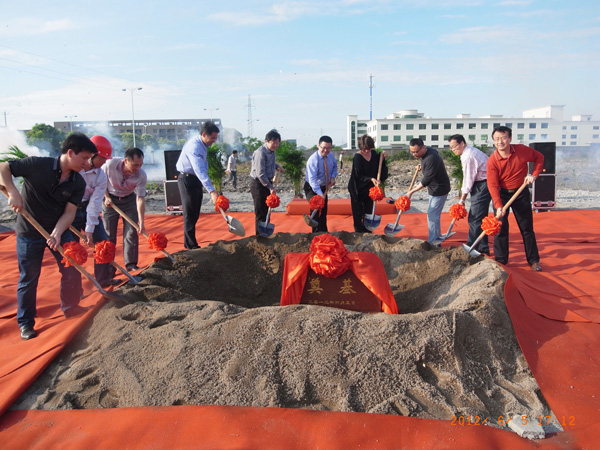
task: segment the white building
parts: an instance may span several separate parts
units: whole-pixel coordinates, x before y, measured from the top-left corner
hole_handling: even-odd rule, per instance
[[[409,141],[413,138],[420,138],[429,146],[440,148],[447,147],[449,137],[454,134],[462,134],[468,144],[493,146],[492,133],[495,127],[503,125],[512,128],[512,142],[526,144],[534,142],[555,142],[558,147],[588,147],[592,144],[600,145],[600,121],[593,121],[591,115],[577,115],[568,120],[564,120],[564,105],[553,105],[544,107],[525,110],[521,118],[505,118],[501,115],[492,115],[474,118],[467,114],[460,114],[455,118],[434,118],[426,117],[417,110],[403,110],[389,115],[382,119],[360,120],[357,115],[347,115],[347,136],[348,148],[358,149],[358,138],[367,133],[375,140],[377,148],[386,149],[408,148]]]

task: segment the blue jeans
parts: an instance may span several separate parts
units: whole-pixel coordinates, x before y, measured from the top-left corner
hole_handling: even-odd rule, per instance
[[[441,238],[441,213],[447,198],[447,194],[442,196],[429,196],[429,203],[427,212],[428,234],[428,242],[433,243],[437,239]]]
[[[110,280],[110,269],[111,265],[109,263],[105,264],[98,264],[94,262],[94,276],[101,286]],[[80,231],[85,229],[87,218],[87,214],[85,208],[78,208],[72,226],[76,229]],[[109,240],[108,235],[104,227],[102,220],[99,220],[99,224],[95,226],[93,234],[93,243]],[[77,237],[76,240],[80,241]]]
[[[47,248],[46,239],[42,237],[27,237],[17,236],[17,243],[16,248],[20,275],[17,288],[17,300],[18,304],[17,319],[19,326],[28,325],[35,326],[37,290],[45,248]],[[79,303],[82,293],[81,275],[75,267],[65,267],[62,262],[63,256],[57,251],[50,250],[56,260],[61,275],[60,292],[61,308],[64,312]],[[66,231],[61,238],[61,245],[74,239],[70,232]]]

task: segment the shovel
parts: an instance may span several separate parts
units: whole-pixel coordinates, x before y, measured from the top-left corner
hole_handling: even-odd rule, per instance
[[[119,301],[127,304],[131,304],[131,302],[123,297],[107,291],[102,288],[95,278],[90,275],[86,270],[72,259],[64,254],[64,250],[60,244],[58,248],[59,253],[65,258],[83,275],[90,281],[91,281],[99,292],[105,297],[111,300]],[[30,224],[34,226],[39,233],[47,240],[50,238],[49,233],[28,213],[22,209],[20,213]],[[8,195],[5,186],[0,186],[0,190],[8,197]]]
[[[374,200],[373,205],[372,214],[366,214],[364,218],[364,224],[366,228],[370,231],[374,231],[380,224],[381,220],[381,216],[375,215],[376,206],[376,202]],[[382,166],[384,157],[382,152],[379,156],[379,164],[377,177],[377,181],[380,182],[381,170]]]
[[[451,233],[451,231],[457,219],[452,219],[452,220],[449,226],[447,233],[443,234],[439,239],[434,240],[433,244],[435,245],[439,245],[440,244],[450,237],[457,233],[455,232]]]
[[[307,214],[303,214],[304,220],[307,225],[313,228],[317,227],[319,224],[314,218],[319,210],[313,210],[313,211],[309,217]],[[326,156],[324,159],[324,166],[326,178],[326,187],[325,191],[323,195],[324,198],[327,199],[327,195],[329,188],[329,181],[327,165],[326,160]]]
[[[132,275],[125,269],[113,260],[109,263],[114,267],[119,270],[128,277],[129,281],[134,285],[138,284],[144,279],[141,277]],[[71,225],[69,229],[81,239],[85,241],[85,236],[81,232]]]
[[[268,237],[272,235],[274,231],[275,225],[270,223],[269,222],[272,208],[269,207],[265,222],[258,222],[258,228],[259,234],[264,237]],[[278,177],[278,173],[276,172],[273,179],[273,185],[274,187]]]
[[[218,211],[220,211],[228,226],[230,232],[238,236],[243,237],[245,236],[245,230],[241,222],[230,215],[226,215],[222,208],[220,206]]]
[[[476,257],[480,256],[480,252],[474,249],[483,238],[485,235],[485,231],[482,231],[471,247],[466,244],[462,244],[463,249],[471,256]],[[501,210],[503,211],[507,211],[509,207],[528,184],[527,182],[524,182],[522,186],[518,189],[504,206]]]
[[[118,212],[118,214],[122,216],[124,220],[125,220],[131,224],[136,230],[140,231],[138,224],[136,223],[130,218],[119,208],[112,201],[109,197],[107,197],[109,200],[113,209]],[[161,251],[175,264],[175,260],[173,256],[165,250],[163,248]],[[147,233],[143,233],[144,236],[148,239],[149,237]]]
[[[399,210],[394,224],[388,223],[384,229],[384,234],[387,236],[394,236],[404,228],[404,225],[399,225],[400,218],[403,211]],[[420,169],[419,164],[416,169],[410,184],[409,191],[413,188],[418,173]]]

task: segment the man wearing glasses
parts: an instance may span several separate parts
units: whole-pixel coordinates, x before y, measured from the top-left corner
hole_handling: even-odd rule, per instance
[[[440,155],[434,148],[425,146],[423,141],[419,138],[413,138],[409,143],[409,148],[412,155],[416,158],[421,158],[421,168],[423,175],[422,180],[411,190],[406,194],[410,198],[412,194],[426,187],[429,195],[429,203],[427,212],[428,232],[428,242],[435,245],[434,241],[441,239],[441,214],[449,192],[450,192],[450,181],[443,161]]]
[[[310,156],[306,165],[306,175],[304,189],[308,202],[314,195],[320,195],[324,197],[325,201],[325,205],[322,210],[315,214],[314,220],[318,222],[317,226],[312,228],[312,233],[321,232],[327,232],[327,206],[328,200],[325,193],[330,188],[335,185],[335,179],[338,173],[336,157],[331,153],[332,145],[332,138],[328,136],[321,136],[319,142],[317,151]]]

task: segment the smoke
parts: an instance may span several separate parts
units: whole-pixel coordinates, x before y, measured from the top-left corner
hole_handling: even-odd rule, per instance
[[[49,152],[28,144],[25,134],[19,130],[3,127],[0,130],[0,157],[7,156],[10,147],[15,146],[24,153],[30,156],[49,156]]]

